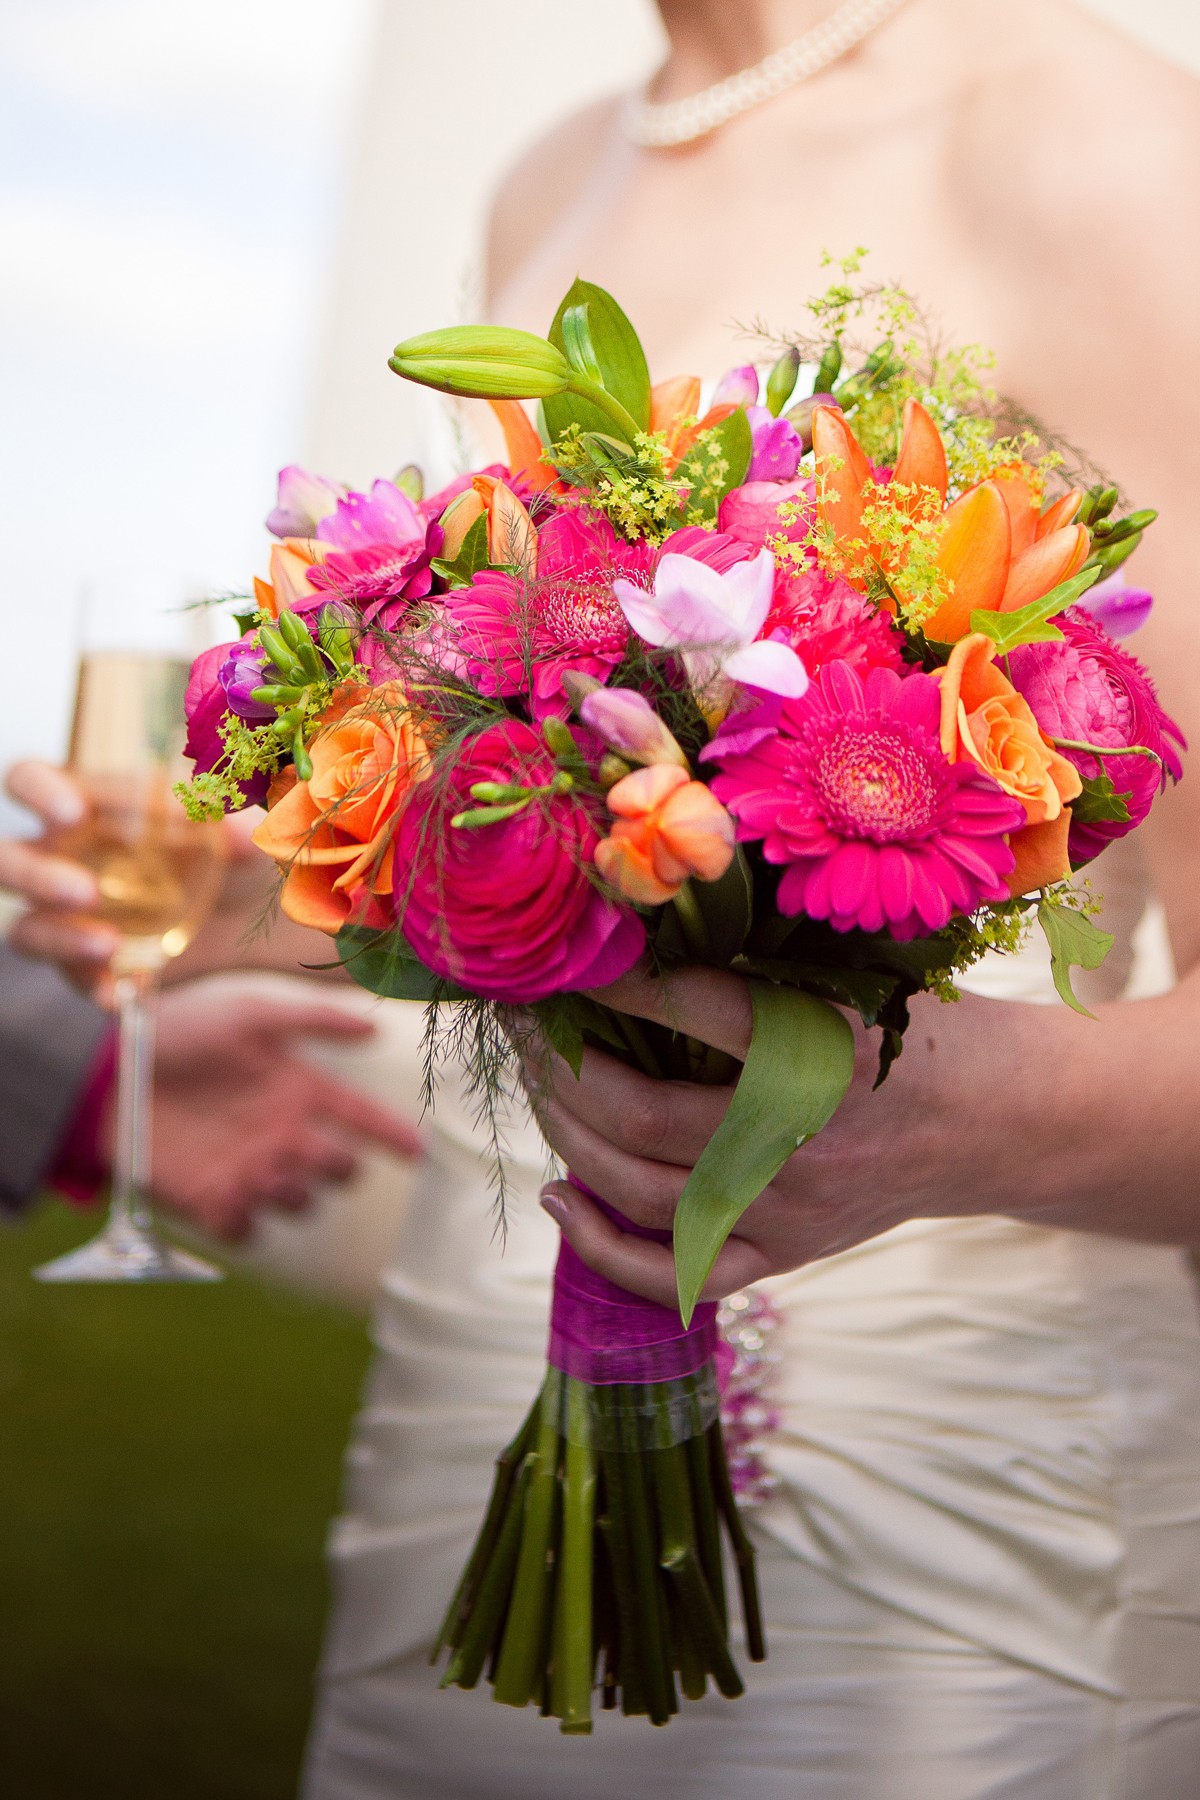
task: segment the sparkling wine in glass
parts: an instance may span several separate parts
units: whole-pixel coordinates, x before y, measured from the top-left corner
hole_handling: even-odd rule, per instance
[[[100,899],[93,915],[121,934],[112,967],[119,1020],[116,1137],[110,1210],[103,1231],[83,1246],[35,1270],[44,1281],[191,1281],[221,1279],[219,1268],[162,1240],[152,1221],[149,1200],[154,1001],[164,965],[187,948],[219,893],[223,874],[224,838],[222,824],[190,822],[172,789],[190,771],[182,755],[187,661],[158,653],[104,650],[85,654],[80,663],[69,758],[70,769],[89,799],[88,812],[78,825],[55,835],[55,850],[88,866],[97,877]]]

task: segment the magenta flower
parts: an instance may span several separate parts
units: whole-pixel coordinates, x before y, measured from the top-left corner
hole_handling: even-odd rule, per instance
[[[801,542],[807,534],[815,508],[815,483],[811,477],[783,483],[774,481],[749,481],[727,494],[720,506],[718,522],[720,531],[737,539],[753,551],[761,550],[771,538],[782,535],[793,542]],[[797,517],[786,519],[780,516],[780,507],[790,502],[793,509],[798,501],[802,507]]]
[[[693,557],[664,552],[655,567],[653,588],[649,592],[624,579],[617,580],[613,589],[630,626],[649,644],[679,652],[694,691],[709,711],[727,711],[733,683],[795,698],[804,692],[808,678],[803,664],[788,644],[759,640],[771,603],[774,580],[774,559],[765,550],[751,560],[738,562],[723,573]]]
[[[229,710],[253,724],[275,719],[276,711],[272,705],[254,700],[251,696],[255,689],[269,682],[277,682],[280,678],[277,670],[254,638],[244,638],[225,647],[228,653],[218,671],[218,679],[224,691]]]
[[[536,579],[527,582],[503,570],[482,570],[469,587],[450,591],[444,602],[445,631],[430,639],[445,666],[459,668],[481,693],[491,696],[526,695],[535,720],[554,713],[565,717],[570,709],[562,685],[564,674],[573,669],[603,681],[624,658],[630,630],[612,589],[616,573],[647,579],[652,553],[645,544],[631,545],[619,538],[603,516],[577,507],[559,510],[539,531]]]
[[[628,971],[644,949],[645,929],[636,913],[607,899],[589,877],[595,846],[605,827],[600,807],[573,794],[540,797],[508,820],[476,827],[452,827],[451,818],[473,805],[470,788],[481,781],[549,787],[557,770],[538,731],[518,720],[506,720],[479,733],[458,757],[448,778],[420,784],[402,815],[396,850],[396,887],[403,933],[425,966],[485,997],[515,1004],[536,1001],[554,993],[604,985]]]
[[[800,437],[789,420],[773,416],[767,408],[753,405],[746,409],[752,432],[752,455],[746,478],[749,484],[763,481],[790,482],[795,478],[805,448]]]
[[[1146,623],[1154,604],[1154,597],[1148,590],[1133,588],[1128,585],[1123,570],[1088,590],[1079,603],[1082,609],[1092,616],[1114,639],[1123,639],[1132,635]]]
[[[319,525],[348,493],[345,488],[297,465],[290,465],[279,471],[276,506],[265,521],[268,531],[281,539],[291,536],[304,538],[314,536]]]
[[[579,704],[579,716],[584,726],[609,749],[617,753],[627,761],[643,765],[668,764],[687,767],[687,760],[680,746],[644,695],[634,689],[598,687],[586,695]]]
[[[711,407],[723,406],[748,407],[755,406],[759,398],[760,384],[758,372],[753,365],[742,365],[727,371],[717,384],[710,403]]]
[[[377,623],[393,630],[411,601],[429,595],[434,580],[430,564],[441,548],[441,527],[428,521],[413,503],[392,481],[376,480],[369,494],[349,492],[317,528],[317,539],[334,547],[324,561],[308,570],[309,584],[322,593],[333,593],[359,610],[365,624]]]
[[[1075,606],[1054,621],[1063,633],[1063,641],[1025,645],[1013,651],[1009,659],[1012,681],[1029,704],[1042,731],[1052,738],[1096,744],[1106,748],[1138,745],[1154,751],[1162,763],[1140,756],[1096,757],[1064,747],[1063,752],[1088,780],[1107,774],[1119,795],[1124,793],[1130,817],[1127,822],[1072,823],[1068,844],[1072,862],[1090,861],[1112,840],[1126,835],[1140,823],[1168,779],[1179,780],[1183,772],[1178,750],[1187,748],[1182,731],[1160,706],[1154,682],[1139,661],[1119,646],[1085,610]]]
[[[940,698],[937,684],[920,672],[904,678],[888,668],[875,668],[864,679],[844,663],[831,663],[802,697],[779,705],[776,731],[745,749],[734,748],[745,723],[731,732],[728,750],[720,733],[703,755],[722,766],[712,789],[737,819],[739,840],[763,840],[765,859],[785,868],[777,895],[781,913],[827,919],[836,930],[886,931],[903,940],[941,929],[955,912],[969,913],[984,902],[1008,898],[1006,877],[1015,863],[1006,835],[1025,823],[1025,810],[969,761],[950,765],[939,747]]]
[[[815,563],[796,569],[783,565],[777,575],[772,606],[764,627],[764,636],[782,637],[800,656],[811,676],[833,661],[845,662],[864,678],[872,668],[881,667],[903,672],[905,665],[902,654],[903,636],[889,616],[839,576],[826,574]]]
[[[220,728],[229,710],[226,693],[220,677],[230,653],[229,644],[220,644],[203,652],[193,663],[185,696],[185,713],[187,724],[185,755],[194,761],[196,774],[207,773],[221,761],[225,753]],[[266,774],[259,774],[241,785],[246,804],[261,804],[265,799],[269,783]]]

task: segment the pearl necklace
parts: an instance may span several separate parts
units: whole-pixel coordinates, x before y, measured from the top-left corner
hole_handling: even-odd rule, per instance
[[[637,147],[666,148],[696,141],[736,117],[824,70],[863,41],[903,4],[903,0],[846,0],[828,19],[759,62],[695,94],[674,102],[656,103],[646,100],[644,89],[630,97],[623,121],[624,133]]]

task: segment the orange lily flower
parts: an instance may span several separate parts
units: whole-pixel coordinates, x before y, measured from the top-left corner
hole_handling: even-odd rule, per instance
[[[536,572],[537,550],[537,532],[528,512],[511,488],[497,477],[476,476],[470,489],[455,497],[440,518],[444,537],[442,555],[448,561],[457,557],[468,532],[481,517],[488,516],[488,559],[494,563],[511,565],[529,578]]]
[[[281,609],[290,608],[316,591],[308,579],[307,570],[315,564],[324,561],[329,548],[316,539],[289,538],[272,546],[269,564],[269,582],[254,577],[254,592],[259,608],[273,619],[278,618]]]
[[[1072,524],[1082,496],[1075,490],[1041,513],[1033,470],[1016,462],[964,494],[945,510],[943,530],[936,561],[951,591],[923,628],[930,640],[954,644],[968,632],[973,610],[1013,611],[1034,602],[1077,572],[1089,554],[1090,538],[1085,526]],[[896,550],[873,543],[863,514],[882,491],[867,458],[840,409],[818,406],[813,415],[813,436],[819,482],[818,505],[822,521],[850,551],[852,574],[874,560],[886,573],[895,562]],[[932,490],[945,499],[947,488],[946,457],[936,425],[925,408],[911,398],[906,404],[902,440],[893,480],[916,490]]]
[[[678,376],[658,383],[651,390],[650,432],[664,434],[666,439],[668,473],[675,468],[703,433],[731,415],[737,409],[732,405],[721,405],[710,408],[702,418],[698,418],[701,398],[701,383],[698,377]]]
[[[504,432],[509,468],[513,477],[522,479],[526,486],[537,492],[561,488],[562,484],[542,457],[543,445],[536,429],[523,405],[518,400],[493,398],[488,401]]]

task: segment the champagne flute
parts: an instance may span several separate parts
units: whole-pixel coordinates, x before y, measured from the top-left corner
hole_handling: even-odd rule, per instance
[[[207,1281],[223,1278],[220,1268],[163,1241],[153,1226],[149,1203],[154,1001],[163,967],[188,946],[220,891],[225,851],[222,824],[190,822],[172,789],[190,769],[183,757],[185,693],[189,666],[185,659],[153,652],[97,650],[80,659],[68,765],[88,798],[88,811],[79,825],[56,834],[55,849],[92,869],[101,895],[93,916],[115,927],[121,937],[112,965],[119,1023],[116,1136],[110,1208],[104,1230],[83,1246],[36,1269],[42,1281]]]

